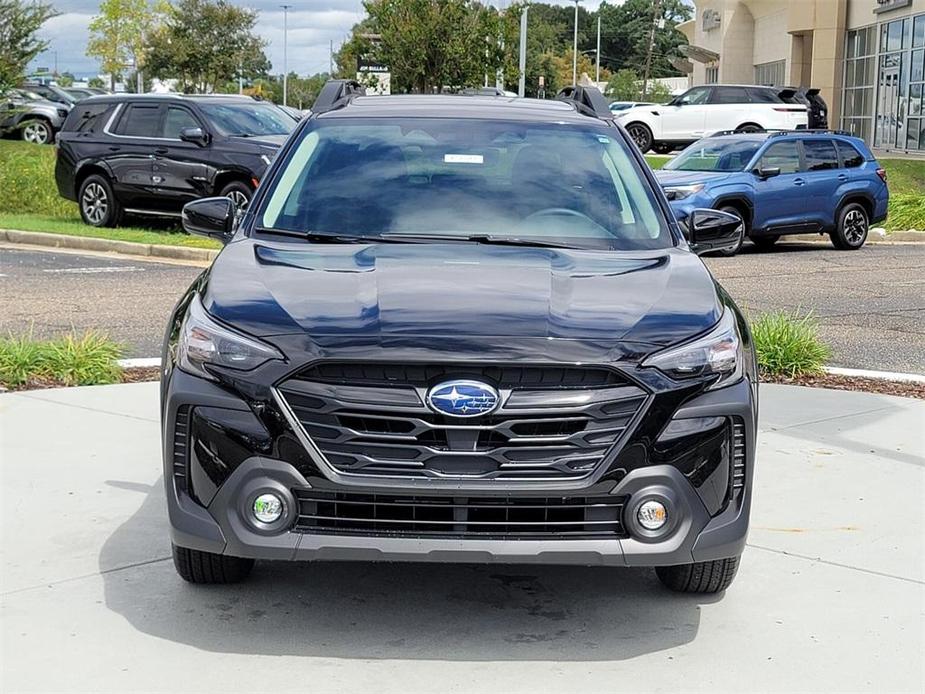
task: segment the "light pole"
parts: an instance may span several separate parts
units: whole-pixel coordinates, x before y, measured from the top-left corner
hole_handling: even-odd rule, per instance
[[[578,51],[577,47],[578,41],[578,5],[580,0],[574,0],[575,4],[574,23],[573,50],[573,72],[572,83],[573,85],[577,84],[577,59]]]
[[[601,22],[600,9],[598,10],[597,25],[597,35],[596,58],[596,83],[600,83],[600,53],[601,31]]]
[[[520,27],[519,64],[519,75],[518,94],[521,98],[525,96],[525,80],[527,37],[527,22],[529,5],[525,5],[522,11]]]
[[[287,51],[288,29],[288,10],[293,6],[285,4],[280,6],[284,12],[284,31],[283,80],[283,106],[287,105],[288,79],[288,60]]]

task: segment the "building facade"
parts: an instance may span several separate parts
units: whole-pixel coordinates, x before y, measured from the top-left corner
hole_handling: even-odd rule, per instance
[[[690,42],[686,50],[693,85],[716,82],[816,87],[829,106],[829,123],[863,137],[871,146],[885,150],[925,154],[925,0],[695,0],[695,18],[679,26]]]

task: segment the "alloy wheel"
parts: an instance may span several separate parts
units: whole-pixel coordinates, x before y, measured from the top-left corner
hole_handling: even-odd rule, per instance
[[[863,242],[867,232],[867,221],[865,216],[860,210],[854,209],[846,214],[844,221],[844,236],[847,243],[852,246],[856,246]]]
[[[94,224],[101,224],[105,218],[108,210],[108,197],[104,188],[99,183],[91,182],[85,188],[81,200],[81,206],[87,220]]]
[[[33,121],[24,126],[22,133],[23,139],[28,142],[36,144],[44,144],[48,142],[50,134],[47,126],[43,122]]]
[[[247,206],[249,199],[241,190],[231,190],[226,195],[234,204],[236,213],[243,213]]]
[[[649,137],[644,127],[640,126],[629,126],[628,133],[633,141],[640,150],[644,152],[645,150],[649,148]]]

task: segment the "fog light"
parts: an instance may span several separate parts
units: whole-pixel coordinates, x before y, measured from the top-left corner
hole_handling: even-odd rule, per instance
[[[253,505],[253,513],[255,518],[262,523],[271,524],[279,520],[283,513],[283,502],[281,498],[275,494],[271,493],[264,493],[255,498]]]
[[[641,504],[637,509],[637,519],[640,525],[647,530],[654,531],[661,529],[666,523],[668,519],[667,510],[664,504],[655,500],[648,500]]]

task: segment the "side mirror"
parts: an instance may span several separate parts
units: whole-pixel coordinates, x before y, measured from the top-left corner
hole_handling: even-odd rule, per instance
[[[736,215],[711,209],[703,209],[699,208],[693,210],[688,217],[688,237],[691,248],[697,255],[734,248],[739,242],[740,237],[744,232],[744,226],[742,220]]]
[[[780,175],[781,171],[780,167],[761,167],[755,170],[755,172],[758,177],[762,179],[766,179]]]
[[[200,146],[205,146],[208,142],[208,136],[201,127],[190,127],[188,128],[183,128],[180,132],[180,140],[186,142],[194,143]]]
[[[232,229],[235,218],[235,207],[233,201],[226,197],[212,197],[195,200],[186,204],[182,210],[182,226],[187,233],[214,238],[226,244],[232,236]]]

